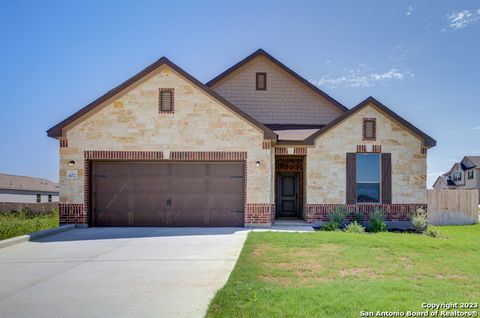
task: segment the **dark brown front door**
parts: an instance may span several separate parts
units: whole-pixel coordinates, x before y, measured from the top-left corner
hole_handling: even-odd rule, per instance
[[[93,226],[243,226],[244,182],[243,163],[235,162],[94,162],[92,168],[92,190]]]
[[[283,172],[277,174],[277,217],[297,217],[299,214],[299,174],[295,172]]]

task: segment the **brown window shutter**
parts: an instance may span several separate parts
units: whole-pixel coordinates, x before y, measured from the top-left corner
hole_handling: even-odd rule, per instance
[[[391,153],[382,153],[381,157],[382,159],[382,168],[381,166],[382,174],[382,190],[381,188],[382,194],[382,202],[385,204],[391,204],[392,202],[392,178],[391,173],[392,175],[391,162]]]
[[[347,153],[346,156],[346,203],[349,204],[355,204],[356,202],[356,154],[354,153]]]

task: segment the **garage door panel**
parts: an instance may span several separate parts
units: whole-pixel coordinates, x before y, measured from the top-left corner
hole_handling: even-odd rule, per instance
[[[149,177],[160,176],[167,176],[170,174],[171,168],[171,164],[167,163],[164,163],[160,164],[156,162],[148,163],[143,162],[141,163],[133,163],[133,174],[137,177],[145,176]]]
[[[207,180],[203,178],[173,178],[170,180],[172,188],[171,187],[171,192],[175,194],[207,194],[209,190],[209,185]]]
[[[160,195],[142,194],[132,194],[132,210],[137,211],[152,211],[163,210],[167,208],[167,204],[168,196],[167,194]]]
[[[152,226],[153,223],[156,226],[164,226],[168,225],[167,220],[167,212],[165,211],[157,211],[153,212],[141,211],[134,210],[133,215],[133,222],[135,226]]]
[[[109,162],[93,163],[93,191],[94,225],[99,226],[243,226],[244,184],[242,163],[234,162],[163,162],[131,162],[113,163]]]
[[[209,197],[202,195],[175,195],[171,200],[172,209],[177,211],[190,212],[198,212],[207,210],[209,205]]]
[[[211,163],[213,164],[209,164],[209,175],[212,176],[230,177],[235,176],[240,176],[240,177],[244,175],[244,172],[243,165],[239,164],[225,163]]]
[[[181,162],[180,163],[176,163],[172,164],[172,175],[175,176],[186,176],[190,177],[195,176],[206,176],[207,174],[207,165],[206,163],[184,162],[186,163]]]
[[[236,179],[210,179],[211,189],[210,188],[210,193],[215,194],[225,195],[234,194],[239,194],[239,188],[240,190],[243,186],[243,179],[238,179],[234,178]]]
[[[128,194],[130,190],[129,188],[131,180],[131,178],[121,177],[113,176],[115,177],[101,176],[94,176],[95,188],[95,192],[99,194],[116,194],[121,193]]]
[[[159,193],[165,193],[169,192],[169,180],[158,177],[135,177],[135,178],[132,183],[133,183],[132,187],[133,187],[132,191],[135,193],[142,192],[151,192],[152,194]]]
[[[218,212],[220,211],[239,212],[243,212],[243,196],[213,196],[210,201],[210,211]]]
[[[195,212],[181,211],[183,212],[172,213],[172,224],[175,224],[175,226],[204,226],[208,225],[205,220],[205,212],[197,213],[199,212]]]
[[[98,162],[100,163],[95,163],[95,174],[98,174],[110,177],[115,176],[115,177],[124,176],[131,176],[132,172],[132,169],[130,164],[129,163],[119,162],[114,163],[110,162]]]

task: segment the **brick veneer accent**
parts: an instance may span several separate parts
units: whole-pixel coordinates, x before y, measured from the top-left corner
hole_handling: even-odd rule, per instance
[[[377,132],[376,125],[376,118],[363,118],[362,133],[362,140],[365,141],[375,141],[376,139]],[[373,136],[369,138],[366,135],[366,124],[368,123],[372,123],[373,125],[373,132],[372,130]]]
[[[307,148],[305,147],[294,147],[293,151],[293,155],[306,155],[307,153]],[[278,155],[289,155],[288,150],[289,147],[276,147],[275,150],[275,154]]]
[[[59,224],[83,224],[87,223],[87,215],[85,212],[84,204],[73,204],[67,203],[69,204],[59,203]]]
[[[111,151],[108,150],[104,151],[84,151],[84,159],[89,160],[156,160],[163,159],[163,151]]]
[[[305,219],[308,223],[312,223],[315,221],[328,221],[328,214],[334,211],[335,207],[340,206],[345,206],[350,213],[358,212],[363,213],[364,220],[368,220],[369,213],[373,211],[376,208],[382,208],[385,212],[385,217],[386,221],[409,221],[418,208],[425,208],[428,204],[354,204],[350,205],[342,204],[307,204],[305,210]],[[348,219],[352,219],[351,214]]]
[[[371,151],[367,151],[367,145],[357,145],[356,150],[357,153],[365,153],[369,152],[376,153],[381,153],[382,149],[381,145],[371,145]]]
[[[158,109],[159,113],[164,114],[173,114],[175,109],[175,99],[174,88],[160,88],[159,90],[158,105]],[[171,111],[163,111],[161,108],[161,92],[165,92],[163,91],[167,91],[171,92],[172,106]]]
[[[187,151],[174,151],[170,153],[170,159],[179,160],[247,160],[247,152],[226,152],[222,151],[214,152],[209,152]]]
[[[262,142],[262,149],[271,149],[271,141],[267,140],[266,140]]]
[[[68,140],[66,139],[61,139],[59,140],[60,146],[60,148],[64,148],[68,147]]]
[[[305,147],[295,147],[294,150],[294,154],[297,155],[306,155],[307,153],[307,148]]]
[[[252,224],[261,224],[270,225],[274,222],[275,214],[275,204],[261,203],[259,204],[246,204],[245,206],[244,217],[245,225]]]

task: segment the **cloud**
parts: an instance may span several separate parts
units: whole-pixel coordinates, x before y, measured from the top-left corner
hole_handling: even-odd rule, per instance
[[[450,162],[454,162],[455,163],[459,161],[456,159],[449,159],[445,161]]]
[[[326,85],[335,88],[340,86],[345,87],[372,87],[380,84],[384,84],[388,81],[399,80],[415,76],[411,71],[404,71],[394,68],[384,72],[372,72],[366,64],[362,63],[355,69],[344,69],[343,74],[335,76],[332,75],[309,81],[315,85],[320,86]]]
[[[480,9],[474,10],[469,10],[465,9],[465,10],[458,11],[451,13],[446,16],[446,18],[449,23],[449,27],[454,30],[460,30],[469,26],[476,22],[476,21],[480,19]]]
[[[480,130],[480,126],[478,126],[476,127],[472,128],[475,130]]]
[[[406,13],[405,14],[406,16],[410,16],[413,12],[413,7],[410,5],[408,8]]]

